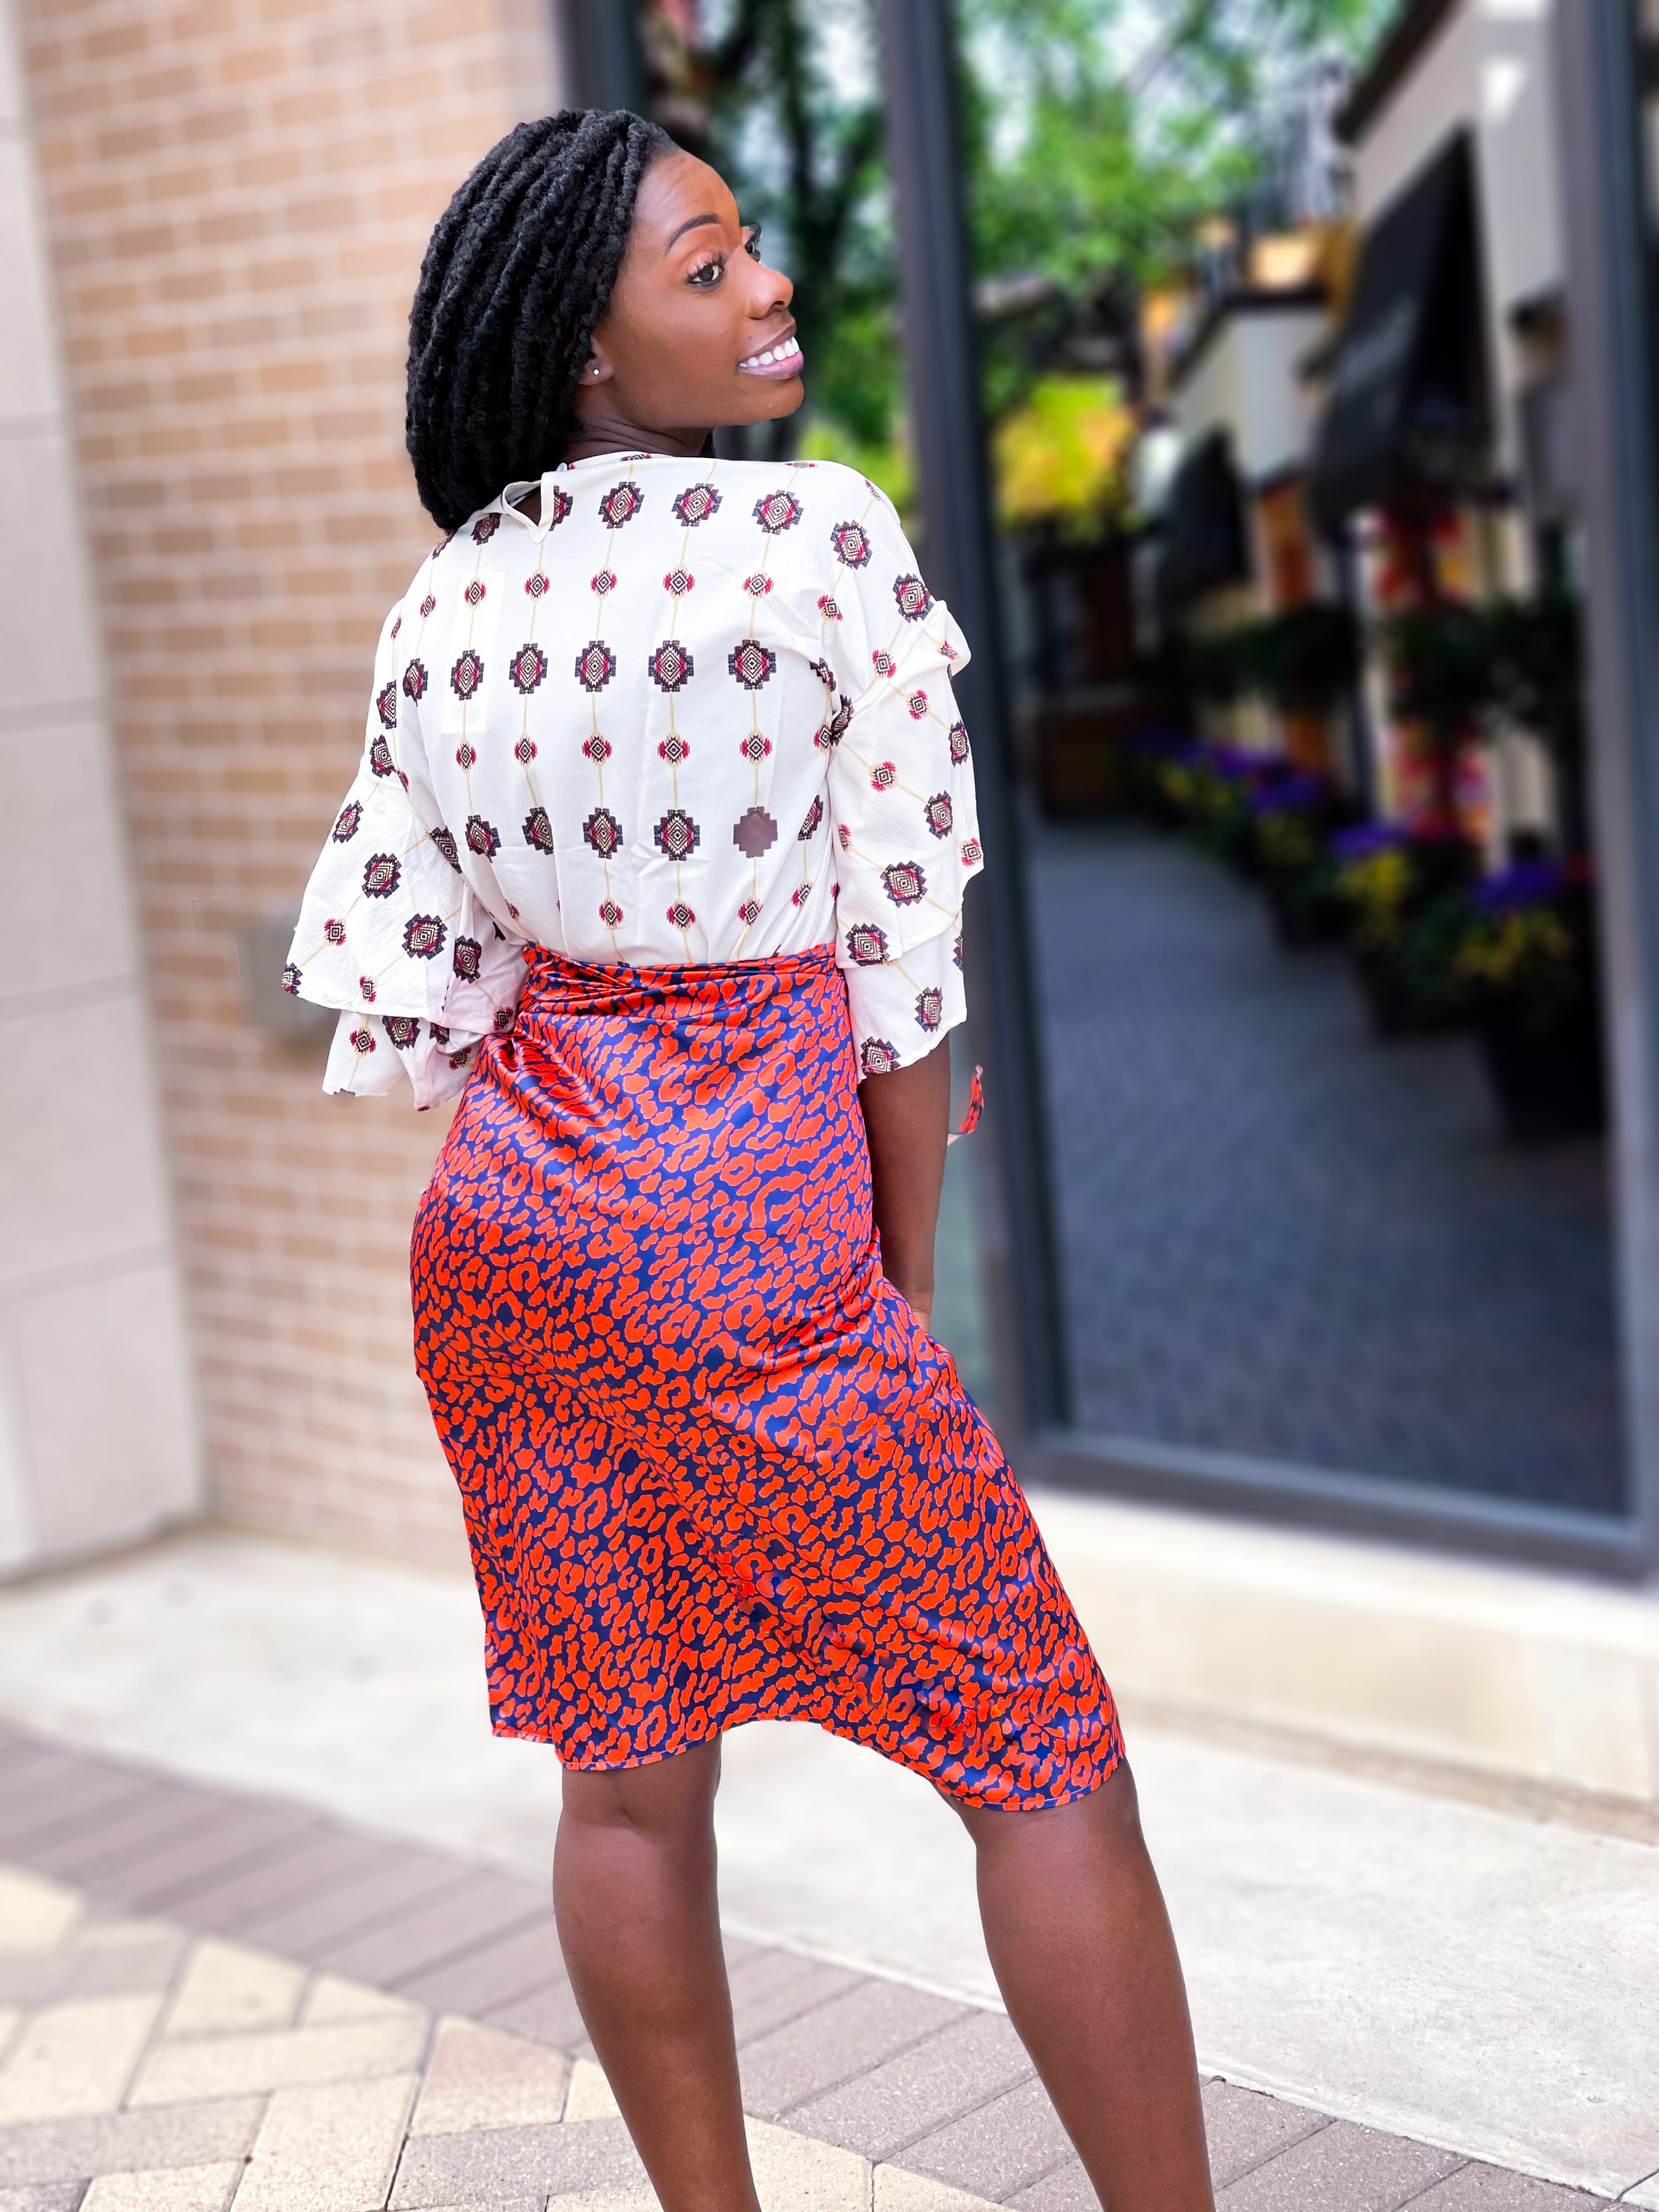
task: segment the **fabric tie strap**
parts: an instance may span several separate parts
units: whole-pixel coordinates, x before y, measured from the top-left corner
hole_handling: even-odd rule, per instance
[[[976,1129],[983,1110],[983,1099],[981,1081],[982,1067],[976,1064],[974,1067],[969,1097],[963,1118],[957,1130],[947,1138],[947,1145],[954,1144],[961,1138],[969,1135]]]

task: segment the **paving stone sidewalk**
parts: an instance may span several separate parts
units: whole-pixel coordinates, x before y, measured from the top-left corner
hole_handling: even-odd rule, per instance
[[[0,1728],[0,2212],[647,2212],[656,2203],[585,2039],[543,1888],[451,1856],[387,1842],[301,1809],[222,1794]],[[752,2152],[766,2212],[969,2212],[994,2203],[1030,2212],[1085,2212],[1097,2203],[1011,2028],[1002,2015],[781,1949],[727,1940]],[[1219,2204],[1228,2212],[1567,2212],[1600,2201],[1212,2080],[1204,2091]]]

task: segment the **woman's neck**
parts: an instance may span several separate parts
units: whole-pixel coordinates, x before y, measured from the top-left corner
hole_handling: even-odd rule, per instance
[[[686,458],[699,458],[706,452],[712,432],[707,430],[679,433],[641,430],[635,426],[614,422],[583,424],[567,443],[559,465],[601,457],[609,453]],[[539,523],[541,509],[539,483],[514,505],[532,523]]]

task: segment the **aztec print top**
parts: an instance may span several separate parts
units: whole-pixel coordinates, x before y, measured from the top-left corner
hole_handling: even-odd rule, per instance
[[[919,1059],[964,1017],[959,920],[965,882],[982,866],[968,736],[956,712],[950,678],[969,658],[962,632],[923,582],[892,507],[864,477],[842,465],[608,454],[562,465],[542,477],[539,524],[512,505],[532,488],[514,483],[431,554],[382,631],[361,769],[308,884],[284,980],[290,992],[342,1011],[325,1081],[330,1091],[386,1092],[406,1070],[422,1108],[459,1093],[482,1036],[510,1028],[531,943],[582,962],[649,966],[763,959],[833,942],[846,977],[860,1072],[881,1073]]]

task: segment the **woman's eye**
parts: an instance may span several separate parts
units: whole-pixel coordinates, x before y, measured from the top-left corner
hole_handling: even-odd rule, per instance
[[[757,230],[744,241],[744,249],[752,259],[757,262],[761,259],[760,246],[760,234]]]
[[[724,273],[724,260],[716,257],[690,272],[686,280],[689,284],[702,289],[710,289],[720,282]]]

